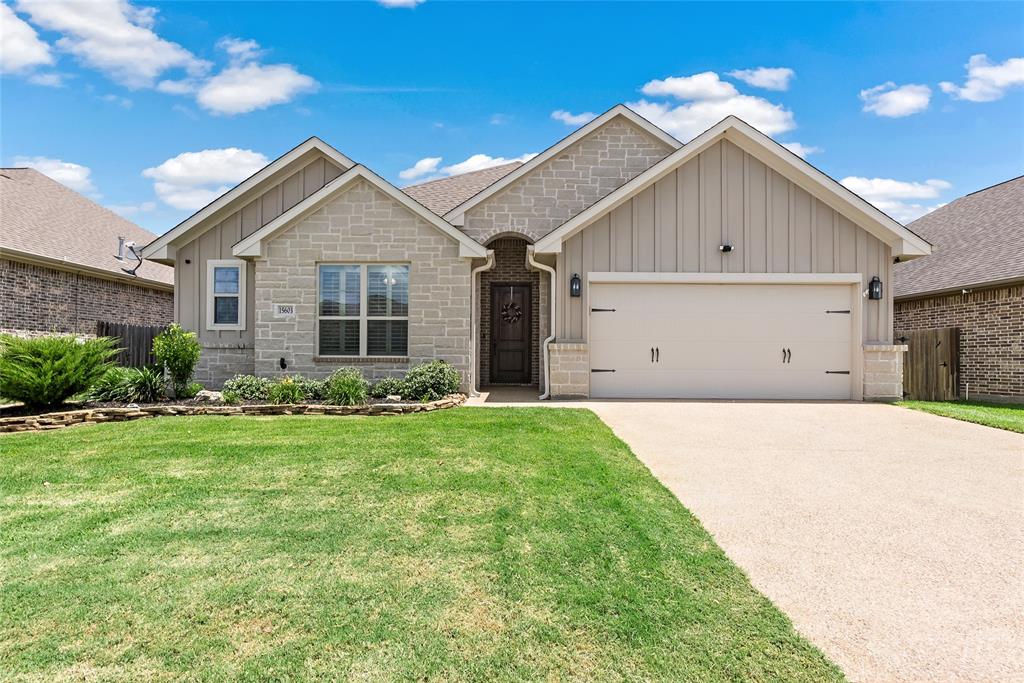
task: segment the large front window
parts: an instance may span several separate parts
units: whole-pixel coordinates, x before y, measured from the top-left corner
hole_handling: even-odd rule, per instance
[[[408,265],[375,265],[323,264],[319,266],[318,337],[318,354],[322,356],[379,356],[402,357],[408,355]]]

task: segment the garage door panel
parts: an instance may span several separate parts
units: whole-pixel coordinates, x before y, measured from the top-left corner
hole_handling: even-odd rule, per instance
[[[589,290],[591,307],[599,310],[590,312],[590,341],[591,369],[616,371],[591,373],[591,394],[595,397],[624,397],[844,399],[850,397],[850,374],[852,354],[854,337],[859,332],[852,329],[851,286],[845,285],[664,284],[660,283],[626,284],[594,283]],[[651,357],[652,348],[657,350],[655,361]]]

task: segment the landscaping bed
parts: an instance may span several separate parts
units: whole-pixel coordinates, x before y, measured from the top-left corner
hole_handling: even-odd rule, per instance
[[[898,402],[900,406],[937,415],[1020,433],[1024,433],[1024,404],[1003,404],[969,401],[923,401],[909,400]]]
[[[93,428],[12,435],[0,441],[0,669],[12,680],[211,681],[235,680],[654,681],[831,681],[843,676],[747,579],[696,520],[592,413],[583,410],[532,408],[461,408],[391,420],[364,418],[186,417],[99,425]]]

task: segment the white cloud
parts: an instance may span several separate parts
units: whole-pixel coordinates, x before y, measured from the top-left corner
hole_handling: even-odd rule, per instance
[[[32,27],[16,15],[8,5],[0,3],[0,72],[9,73],[26,70],[39,66],[52,64],[54,60],[48,44],[40,39]]]
[[[399,173],[399,177],[403,180],[413,180],[436,172],[439,164],[442,160],[442,157],[427,157],[418,161],[411,167],[403,170]]]
[[[962,87],[950,82],[940,82],[940,89],[956,98],[976,102],[986,102],[1001,99],[1008,88],[1024,85],[1024,57],[1010,58],[999,64],[992,64],[984,53],[971,56],[966,66],[968,79]]]
[[[731,98],[739,94],[736,88],[730,83],[721,81],[717,73],[709,71],[688,76],[678,77],[671,77],[661,80],[652,80],[642,86],[641,91],[647,96],[671,96],[681,100],[703,100]]]
[[[799,142],[788,142],[786,143],[781,143],[785,148],[802,158],[806,158],[808,155],[820,153],[824,151],[821,147],[805,145]]]
[[[13,165],[17,167],[25,167],[32,168],[76,191],[81,193],[92,192],[96,189],[90,178],[91,169],[81,165],[56,159],[39,156],[32,157],[16,156],[13,160]]]
[[[196,98],[201,107],[213,113],[230,115],[250,112],[290,101],[299,94],[316,90],[318,83],[309,76],[299,73],[293,66],[286,64],[265,65],[250,63],[240,66],[229,67],[204,83],[197,92]]]
[[[228,54],[233,63],[244,63],[255,60],[262,56],[264,52],[255,40],[246,40],[230,37],[224,37],[218,41],[216,46]]]
[[[426,0],[377,0],[378,4],[390,9],[393,8],[414,8]]]
[[[100,100],[117,105],[123,108],[128,109],[132,108],[134,102],[129,98],[113,94],[106,94],[99,97]]]
[[[495,113],[490,116],[489,123],[492,125],[503,125],[507,124],[512,120],[512,116],[502,113]]]
[[[263,154],[250,150],[235,148],[225,148],[182,153],[155,167],[145,169],[141,175],[154,180],[154,190],[162,201],[175,208],[185,210],[194,210],[204,206],[246,178],[267,165],[268,160]]]
[[[514,162],[524,163],[538,155],[535,153],[529,153],[515,158],[493,157],[482,153],[480,154],[475,154],[463,161],[449,166],[444,167],[440,170],[447,175],[456,175],[481,170]]]
[[[775,68],[765,67],[758,67],[754,69],[735,70],[728,72],[727,75],[747,83],[752,86],[775,91],[784,91],[788,89],[791,79],[795,76],[795,72],[789,68],[779,67]]]
[[[896,118],[912,115],[923,111],[928,108],[932,91],[927,85],[911,84],[897,86],[892,80],[880,85],[860,91],[859,96],[864,103],[863,111],[874,113],[878,116]]]
[[[551,118],[570,126],[581,126],[593,120],[597,115],[592,112],[584,112],[577,114],[573,114],[568,111],[559,109],[551,112]]]
[[[27,80],[34,84],[49,87],[62,87],[64,84],[62,74],[54,72],[48,72],[44,73],[37,73],[29,75]]]
[[[106,208],[124,217],[129,217],[139,213],[143,213],[153,211],[156,206],[155,202],[141,202],[143,203],[130,205],[124,204],[115,204],[107,205]]]
[[[627,105],[637,113],[685,142],[689,140],[729,115],[737,116],[767,135],[775,135],[792,130],[796,127],[793,113],[782,106],[774,104],[762,98],[746,95],[737,95],[730,98],[698,101],[676,106],[644,100]]]
[[[951,189],[952,185],[947,180],[931,179],[921,182],[901,181],[892,179],[851,176],[839,181],[849,189],[862,197],[895,219],[905,223],[911,221],[944,205],[940,203],[929,205],[914,200],[937,199],[942,192]]]
[[[75,55],[84,63],[103,72],[116,81],[130,88],[150,87],[165,70],[180,68],[192,75],[200,75],[209,68],[209,63],[197,58],[190,52],[178,44],[161,38],[153,31],[156,9],[151,7],[140,8],[132,5],[126,0],[96,0],[89,2],[70,0],[19,0],[18,9],[27,12],[34,23],[42,27],[63,34],[57,42],[58,48]]]

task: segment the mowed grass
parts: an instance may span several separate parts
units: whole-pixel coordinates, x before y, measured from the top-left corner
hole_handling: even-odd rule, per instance
[[[28,680],[395,680],[484,681],[571,680],[817,681],[842,679],[841,672],[793,630],[790,621],[752,587],[699,524],[592,413],[578,409],[462,409],[396,418],[224,417],[162,418],[0,438],[0,678]]]
[[[991,403],[958,401],[949,402],[911,401],[902,401],[897,405],[938,415],[1021,433],[1024,433],[1024,404],[995,404]]]

